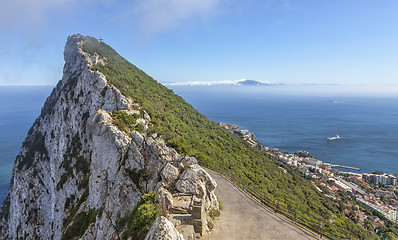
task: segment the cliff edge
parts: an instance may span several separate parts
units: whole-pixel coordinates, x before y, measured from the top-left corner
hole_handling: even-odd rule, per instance
[[[9,193],[0,210],[0,239],[134,239],[138,238],[157,239],[161,233],[167,239],[184,239],[183,235],[176,230],[177,225],[193,225],[194,233],[189,232],[186,236],[205,234],[207,230],[207,213],[213,209],[218,209],[218,203],[214,191],[217,184],[205,170],[198,165],[195,158],[181,155],[169,145],[155,132],[150,130],[151,117],[146,109],[139,103],[121,93],[101,72],[94,69],[95,66],[106,66],[109,61],[98,53],[100,49],[93,50],[91,43],[105,44],[95,38],[73,35],[68,38],[64,53],[65,65],[63,71],[63,76],[46,101],[39,116],[31,128],[16,159],[13,169]],[[173,211],[189,216],[187,221],[176,223],[171,219]],[[195,211],[194,207],[201,203],[203,214],[198,218],[189,218]],[[158,216],[168,214],[169,219]],[[186,204],[180,204],[183,197]]]

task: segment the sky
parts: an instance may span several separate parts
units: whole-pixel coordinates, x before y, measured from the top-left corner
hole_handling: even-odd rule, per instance
[[[0,85],[55,85],[62,76],[64,46],[68,36],[75,33],[101,38],[128,60],[162,83],[179,82],[195,82],[234,81],[241,79],[252,79],[271,83],[296,84],[334,84],[392,86],[398,86],[398,0],[373,1],[369,0],[340,0],[330,1],[308,0],[293,1],[287,0],[137,0],[130,1],[110,0],[0,0]]]

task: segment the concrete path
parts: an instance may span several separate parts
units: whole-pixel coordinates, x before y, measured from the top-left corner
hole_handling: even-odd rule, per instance
[[[237,239],[241,240],[248,239],[252,240],[257,239],[319,239],[316,234],[302,227],[296,225],[290,220],[273,212],[273,211],[261,205],[258,201],[239,189],[221,175],[213,171],[207,169],[211,176],[216,180],[217,184],[216,193],[222,202],[224,207],[221,214],[220,218],[215,221],[215,226],[212,232],[201,239],[210,240],[232,240]]]

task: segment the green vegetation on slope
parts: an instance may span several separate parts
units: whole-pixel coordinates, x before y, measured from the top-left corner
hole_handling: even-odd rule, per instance
[[[144,239],[151,226],[157,217],[161,216],[161,207],[159,203],[155,201],[156,196],[156,192],[151,192],[142,195],[140,200],[132,211],[125,215],[125,217],[119,218],[116,223],[116,227],[119,232],[123,232],[122,239],[127,239],[131,237],[134,239]]]
[[[123,111],[114,111],[111,115],[112,118],[114,123],[120,130],[125,132],[127,133],[133,130],[142,131],[143,131],[143,125],[141,124],[137,124],[136,121],[141,116],[138,114],[129,114]]]
[[[252,187],[293,210],[296,208],[298,213],[316,222],[321,218],[324,223],[324,227],[330,229],[338,234],[349,236],[349,231],[362,239],[371,239],[375,238],[358,226],[352,221],[343,217],[337,203],[316,191],[302,175],[290,169],[285,173],[278,167],[277,162],[262,152],[253,148],[239,138],[228,132],[216,123],[209,120],[172,91],[162,85],[123,58],[108,45],[93,38],[86,37],[83,50],[91,55],[97,54],[106,61],[106,65],[98,64],[93,66],[91,70],[103,72],[110,84],[116,87],[126,96],[130,97],[147,111],[152,119],[149,131],[159,133],[169,145],[176,148],[180,153],[196,157],[201,160],[218,166],[228,171],[243,183]],[[346,231],[340,233],[337,227]]]
[[[95,209],[90,209],[87,213],[85,212],[80,213],[76,216],[74,218],[72,225],[68,227],[68,228],[62,236],[61,240],[73,239],[79,237],[81,237],[85,232],[91,223],[94,222],[98,214],[101,215],[103,210],[101,207],[100,209],[94,210]]]
[[[28,151],[26,152],[24,156],[19,154],[18,158],[20,159],[17,166],[18,170],[22,170],[23,168],[27,169],[31,167],[34,163],[35,155],[37,153],[44,158],[48,158],[48,153],[44,143],[45,139],[45,135],[44,137],[41,132],[38,132],[29,139],[28,137],[25,141],[24,140],[23,147],[30,146]]]

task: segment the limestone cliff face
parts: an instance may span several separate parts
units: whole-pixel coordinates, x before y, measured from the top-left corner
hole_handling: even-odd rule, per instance
[[[0,211],[0,239],[61,239],[66,230],[71,226],[78,216],[91,216],[81,239],[115,239],[121,236],[123,230],[116,227],[117,221],[135,207],[144,191],[158,191],[158,201],[168,198],[169,205],[173,200],[170,191],[186,192],[204,200],[207,212],[212,207],[216,208],[218,204],[214,194],[215,182],[207,176],[195,162],[190,164],[190,158],[181,156],[173,149],[166,146],[161,138],[155,135],[148,136],[145,131],[126,133],[121,131],[114,125],[110,114],[116,110],[123,110],[130,114],[135,113],[140,107],[131,100],[122,95],[119,90],[109,84],[103,74],[90,70],[90,66],[97,63],[106,64],[106,59],[100,59],[83,51],[82,47],[85,37],[74,35],[69,37],[64,52],[65,64],[62,78],[48,98],[39,117],[31,128],[14,165],[9,193]],[[144,177],[137,175],[134,180],[129,173],[140,170],[148,174]],[[145,124],[151,119],[147,113],[139,121]]]

